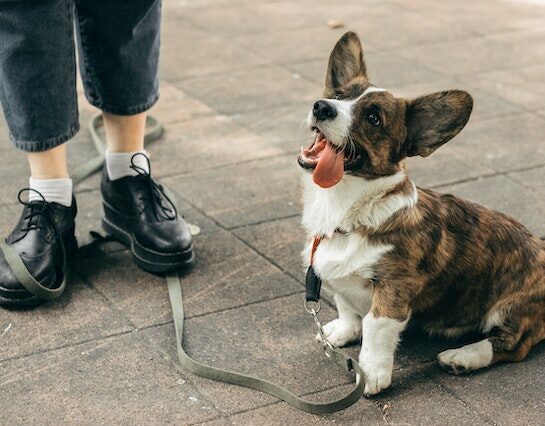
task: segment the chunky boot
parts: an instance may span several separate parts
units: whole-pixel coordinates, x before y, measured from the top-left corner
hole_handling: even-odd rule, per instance
[[[103,227],[106,232],[119,240],[131,249],[134,261],[138,266],[147,271],[157,273],[162,273],[182,269],[193,264],[194,258],[191,233],[186,222],[177,212],[175,205],[165,193],[163,187],[155,182],[146,170],[137,166],[133,160],[131,168],[137,172],[138,176],[127,176],[113,181],[109,179],[106,168],[103,169],[101,188],[104,210]]]
[[[9,307],[29,307],[38,305],[49,299],[57,298],[64,288],[67,257],[77,251],[77,242],[74,234],[77,209],[74,198],[70,207],[66,207],[57,203],[49,203],[44,200],[28,202],[21,200],[21,193],[30,189],[19,192],[19,200],[24,206],[22,214],[16,226],[5,240],[5,244],[0,253],[0,306]]]

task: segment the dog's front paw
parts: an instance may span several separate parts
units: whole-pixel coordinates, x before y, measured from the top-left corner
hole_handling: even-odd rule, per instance
[[[336,319],[322,326],[325,336],[331,344],[340,347],[359,339],[361,335],[361,321],[353,322],[346,320]],[[322,341],[321,336],[317,333],[316,338],[317,341]]]
[[[366,382],[364,391],[366,395],[375,395],[389,387],[392,381],[393,357],[383,357],[377,358],[371,353],[362,349],[359,359],[359,364],[365,374],[365,378]]]

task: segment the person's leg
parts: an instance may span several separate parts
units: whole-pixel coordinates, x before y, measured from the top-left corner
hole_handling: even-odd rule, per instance
[[[69,177],[68,170],[66,152],[66,145],[62,144],[48,150],[39,152],[31,152],[27,153],[27,159],[30,167],[31,177],[38,180],[41,179],[61,179]]]
[[[144,136],[146,121],[146,113],[141,113],[127,116],[111,114],[107,112],[103,112],[104,122],[107,140],[107,148],[109,152],[116,153],[127,153],[141,151],[144,149]]]
[[[29,201],[37,201],[43,198],[47,202],[55,202],[67,207],[71,207],[73,196],[73,185],[72,180],[69,176],[68,171],[66,151],[66,145],[62,144],[42,152],[31,152],[27,153],[27,159],[30,167],[31,173],[29,181],[29,188],[33,190],[28,193]]]
[[[68,176],[64,143],[78,131],[79,127],[76,94],[75,71],[75,54],[73,32],[73,6],[70,0],[44,0],[39,2],[0,2],[0,99],[12,141],[16,148],[26,152],[31,171],[28,202],[20,198],[24,206],[20,220],[5,241],[14,254],[25,253],[21,258],[28,272],[42,285],[49,288],[59,288],[63,277],[64,253],[73,253],[76,243],[74,233],[76,209],[72,193],[72,183]],[[29,306],[44,301],[32,292],[26,289],[15,275],[2,250],[0,254],[0,306]]]
[[[133,159],[133,156],[138,153],[142,154],[147,157],[147,153],[144,149],[144,137],[146,121],[146,113],[141,113],[127,116],[112,114],[107,112],[103,112],[107,143],[107,150],[105,154],[106,160],[106,167],[109,178],[115,180],[127,176],[134,176],[138,174],[131,166],[133,161],[136,161],[139,167],[149,172],[149,168],[146,159],[142,156],[138,156]]]
[[[161,187],[151,178],[148,155],[143,148],[146,112],[158,99],[158,67],[161,0],[137,0],[129,2],[117,2],[90,0],[76,0],[79,27],[80,64],[86,95],[90,103],[103,111],[107,137],[106,165],[101,186],[104,209],[103,227],[131,248],[135,262],[144,269],[155,272],[165,272],[189,265],[193,259],[191,236],[187,225]]]
[[[30,187],[39,192],[48,201],[56,201],[69,206],[72,199],[72,184],[68,177],[65,150],[61,145],[73,136],[79,129],[75,81],[75,56],[72,29],[72,6],[66,1],[51,0],[40,2],[7,2],[0,5],[0,72],[0,98],[12,140],[16,148],[26,152],[31,169]],[[35,191],[28,194],[32,202],[39,196]]]
[[[143,146],[146,117],[145,112],[157,101],[159,84],[157,72],[159,55],[161,0],[140,0],[129,2],[110,2],[91,0],[76,0],[80,69],[87,99],[103,112],[107,140],[106,163],[109,176],[113,179],[137,174],[131,167],[134,154],[141,153],[147,156]],[[135,158],[141,168],[149,171],[144,156],[139,156]]]

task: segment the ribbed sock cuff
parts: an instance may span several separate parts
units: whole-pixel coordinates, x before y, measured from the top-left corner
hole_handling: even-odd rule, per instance
[[[35,191],[29,191],[29,202],[42,200],[40,193],[47,202],[55,202],[70,208],[72,203],[73,191],[73,184],[72,179],[68,178],[56,179],[36,179],[31,177],[29,180],[29,187]]]
[[[149,156],[146,150],[137,151],[133,152],[113,153],[106,150],[105,156],[107,173],[110,180],[116,180],[126,176],[135,176],[139,173],[131,168],[132,162],[136,166],[144,170],[149,174],[149,167],[148,162],[144,156],[134,154],[144,154],[148,159]]]

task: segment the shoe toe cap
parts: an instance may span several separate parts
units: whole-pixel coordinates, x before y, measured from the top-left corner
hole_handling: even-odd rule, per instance
[[[135,236],[138,244],[147,249],[167,254],[176,254],[191,249],[192,243],[192,237],[189,228],[184,220],[181,218],[176,221],[163,222],[152,224],[142,226],[139,231]]]

